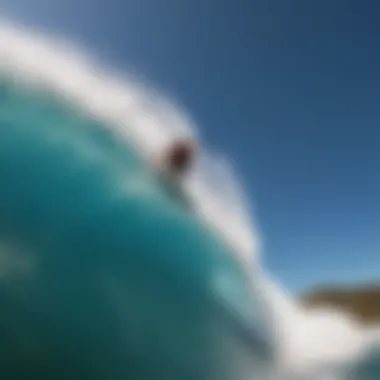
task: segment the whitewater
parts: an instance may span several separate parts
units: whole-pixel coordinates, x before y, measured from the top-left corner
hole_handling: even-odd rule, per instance
[[[272,343],[271,360],[265,375],[260,375],[259,380],[361,380],[378,378],[379,374],[363,378],[357,375],[363,366],[380,360],[380,354],[375,353],[380,345],[380,329],[364,329],[348,316],[339,311],[321,308],[317,310],[304,310],[292,296],[267,273],[260,263],[261,244],[259,230],[252,215],[252,211],[227,159],[208,151],[202,144],[201,135],[194,122],[173,100],[169,99],[160,91],[130,75],[112,70],[85,49],[63,39],[13,23],[3,20],[0,25],[0,73],[12,79],[16,86],[46,91],[64,102],[71,103],[81,112],[100,122],[113,133],[128,143],[152,170],[156,170],[156,165],[168,149],[179,141],[196,141],[199,146],[198,155],[191,170],[183,179],[182,188],[195,214],[202,224],[223,242],[238,264],[248,286],[250,301],[261,309],[269,332],[268,338]],[[257,379],[257,374],[252,373],[250,379]]]

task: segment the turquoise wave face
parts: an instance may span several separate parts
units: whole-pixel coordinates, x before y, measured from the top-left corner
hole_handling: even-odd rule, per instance
[[[380,345],[375,345],[367,354],[367,355],[358,362],[360,363],[355,363],[355,365],[350,367],[347,376],[346,376],[348,380],[374,380],[379,378],[380,370]]]
[[[146,165],[132,149],[102,125],[83,115],[72,106],[48,93],[22,90],[3,78],[0,87],[0,307],[0,372],[3,379],[138,379],[208,379],[244,379],[260,366],[253,360],[265,346],[256,342],[245,312],[225,303],[216,285],[225,277],[244,296],[246,289],[239,268],[223,244],[204,227],[189,210],[179,192],[169,192],[162,179]],[[243,296],[240,306],[249,303]]]

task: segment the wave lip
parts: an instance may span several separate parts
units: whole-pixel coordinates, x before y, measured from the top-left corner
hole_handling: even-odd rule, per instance
[[[115,74],[104,68],[81,49],[62,39],[48,37],[44,34],[31,32],[28,28],[3,21],[0,25],[0,71],[9,75],[20,85],[30,85],[50,92],[74,105],[83,112],[104,123],[115,133],[132,145],[150,164],[159,161],[165,150],[178,140],[197,140],[199,135],[192,121],[172,102],[150,87],[139,82],[132,76]],[[196,163],[194,169],[186,179],[184,190],[192,201],[195,210],[200,218],[227,243],[241,260],[252,261],[258,252],[259,238],[252,226],[246,202],[242,200],[242,192],[227,162],[203,151]]]

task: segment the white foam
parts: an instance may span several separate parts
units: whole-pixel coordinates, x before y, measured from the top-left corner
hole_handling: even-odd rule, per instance
[[[374,341],[380,341],[378,330],[363,330],[347,316],[331,310],[305,311],[280,287],[276,285],[257,264],[257,254],[259,250],[259,234],[251,222],[244,197],[225,161],[203,153],[192,172],[185,181],[185,189],[193,200],[197,214],[228,243],[240,261],[249,282],[253,297],[260,300],[276,339],[275,361],[273,365],[277,372],[276,379],[339,380],[344,379],[345,371],[349,364],[359,360]],[[149,162],[156,160],[168,146],[178,139],[187,138],[198,139],[192,122],[169,101],[129,76],[121,77],[103,69],[86,55],[63,40],[48,38],[43,34],[32,33],[26,28],[4,22],[0,26],[0,70],[14,76],[15,81],[46,89],[67,100],[83,111],[101,121],[113,131],[132,144]]]
[[[275,356],[276,368],[280,374],[277,379],[313,380],[318,379],[346,380],[351,368],[359,365],[363,358],[371,353],[373,346],[380,347],[380,327],[364,328],[348,315],[337,309],[321,307],[317,309],[306,309],[300,305],[281,287],[262,271],[260,276],[251,275],[252,288],[256,294],[260,294],[276,339],[276,349]]]
[[[192,122],[172,102],[131,76],[117,75],[101,66],[99,62],[92,59],[81,50],[61,39],[55,38],[48,38],[45,34],[32,32],[28,28],[4,22],[0,26],[0,70],[10,75],[22,85],[36,86],[47,90],[65,99],[86,113],[94,117],[130,143],[150,162],[158,161],[165,150],[175,141],[185,139],[197,139],[197,133]],[[193,201],[197,214],[230,245],[234,251],[240,253],[245,260],[252,260],[257,249],[258,238],[253,234],[248,215],[241,201],[240,193],[231,177],[232,173],[222,161],[213,159],[210,155],[202,154],[196,166],[187,179],[185,189]]]

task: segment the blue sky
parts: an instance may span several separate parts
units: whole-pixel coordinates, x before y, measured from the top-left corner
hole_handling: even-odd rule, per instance
[[[83,41],[119,66],[132,68],[177,98],[191,113],[197,121],[208,143],[230,156],[242,176],[249,195],[256,208],[257,217],[265,236],[265,265],[287,286],[297,291],[322,282],[346,282],[380,278],[380,24],[378,20],[380,5],[377,1],[331,0],[327,1],[277,0],[53,0],[2,0],[0,12],[32,25],[47,27]]]

